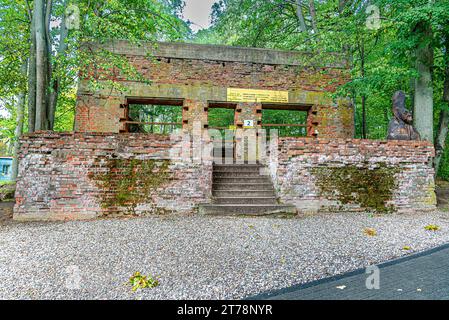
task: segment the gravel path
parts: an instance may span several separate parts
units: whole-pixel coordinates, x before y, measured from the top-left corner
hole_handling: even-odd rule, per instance
[[[44,223],[8,223],[0,226],[0,299],[216,299],[239,298],[337,274],[449,242],[449,213],[440,212],[431,214],[395,215],[370,217],[364,214],[338,214],[289,219],[214,217],[165,217],[99,220],[86,222]],[[132,291],[126,280],[136,271],[159,277],[160,284],[157,288]],[[80,289],[68,289],[76,278],[77,269],[80,275]],[[438,231],[425,231],[424,226],[434,223],[442,228]],[[377,230],[377,236],[367,236],[363,231],[367,226]],[[403,250],[403,246],[411,246],[411,251]]]

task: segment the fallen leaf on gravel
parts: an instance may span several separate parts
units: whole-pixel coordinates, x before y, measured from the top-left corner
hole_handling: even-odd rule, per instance
[[[158,286],[159,285],[159,281],[151,276],[142,276],[140,272],[136,272],[130,277],[129,282],[132,286],[132,291],[135,291],[140,288],[142,289],[145,288],[153,288]]]
[[[426,229],[424,230],[431,231],[437,231],[441,228],[437,225],[430,224],[424,227]]]
[[[409,246],[405,246],[401,249],[406,250],[411,250],[411,247]]]
[[[365,234],[369,236],[375,236],[377,235],[377,231],[373,228],[365,228],[364,231]]]

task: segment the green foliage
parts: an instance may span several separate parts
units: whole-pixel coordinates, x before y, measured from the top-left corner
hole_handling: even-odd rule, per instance
[[[442,108],[448,108],[448,103],[442,100],[442,90],[445,77],[443,56],[447,54],[443,41],[449,37],[449,1],[406,0],[342,1],[335,0],[315,1],[317,33],[313,28],[311,11],[308,7],[310,2],[303,1],[302,11],[305,17],[307,31],[301,31],[296,9],[296,1],[272,0],[220,0],[213,6],[212,25],[209,29],[197,33],[195,40],[200,43],[208,43],[310,51],[314,52],[315,59],[319,61],[328,56],[328,52],[343,52],[348,58],[351,74],[351,81],[337,89],[335,96],[350,96],[355,105],[356,138],[362,137],[362,96],[366,96],[366,137],[373,139],[385,139],[389,122],[392,116],[391,109],[391,97],[396,90],[404,90],[407,94],[407,106],[411,109],[413,102],[413,83],[418,74],[415,69],[413,55],[415,48],[430,43],[434,46],[435,63],[433,69],[435,128]],[[368,29],[366,24],[372,13],[366,11],[368,4],[377,5],[380,10],[380,27],[376,29]],[[441,177],[449,178],[449,158],[447,145],[439,172]],[[432,29],[432,37],[424,36],[421,26],[430,25]],[[344,2],[343,8],[338,6]]]
[[[234,114],[235,110],[233,109],[217,108],[209,108],[208,111],[208,120],[209,128],[227,128],[231,125],[234,125]]]
[[[80,79],[79,73],[86,70],[87,65],[95,65],[97,69],[109,70],[108,76],[103,78],[92,78],[89,84],[92,88],[107,88],[123,90],[118,82],[114,81],[114,76],[120,75],[127,79],[136,79],[143,80],[140,74],[122,57],[106,51],[86,51],[86,47],[81,45],[88,42],[103,42],[115,39],[127,39],[135,43],[142,41],[177,41],[191,37],[191,33],[188,24],[179,17],[185,2],[181,0],[69,0],[53,0],[52,4],[50,37],[52,50],[51,59],[53,79],[60,78],[54,130],[59,131],[73,130],[73,124],[77,86]],[[0,141],[10,144],[14,141],[14,129],[16,120],[17,96],[20,92],[27,92],[27,77],[20,73],[20,68],[30,55],[30,28],[33,5],[33,1],[23,0],[0,0],[0,110]],[[55,23],[63,17],[68,4],[78,7],[80,15],[79,29],[70,29],[66,40],[67,48],[64,53],[58,52],[60,45],[60,23]],[[25,117],[25,133],[27,120]],[[106,80],[102,84],[99,80]],[[48,87],[49,91],[55,90]]]
[[[103,50],[93,50],[80,44],[90,42],[105,42],[114,39],[127,39],[134,43],[145,41],[184,41],[192,39],[196,42],[293,50],[303,50],[312,52],[311,59],[318,62],[331,57],[330,52],[338,52],[346,56],[350,67],[351,81],[337,89],[334,96],[350,96],[355,104],[356,138],[363,137],[362,96],[366,97],[366,138],[384,139],[391,116],[391,97],[395,90],[404,90],[407,94],[407,106],[411,109],[413,102],[413,81],[418,75],[414,67],[413,53],[416,48],[431,43],[434,49],[433,83],[434,89],[434,116],[435,130],[441,110],[449,107],[442,94],[443,85],[446,75],[444,71],[446,53],[445,42],[449,35],[449,1],[409,0],[386,0],[360,1],[350,0],[302,1],[301,11],[305,16],[306,30],[301,30],[297,12],[297,2],[293,0],[219,0],[213,5],[212,26],[206,30],[201,30],[193,37],[189,24],[181,19],[184,0],[73,0],[69,1],[53,0],[51,37],[53,78],[60,78],[58,102],[56,112],[55,130],[72,130],[73,126],[76,88],[84,73],[90,71],[87,66],[95,66],[96,70],[110,70],[90,78],[91,89],[109,88],[124,91],[124,87],[115,81],[117,77],[146,81],[137,70],[122,57]],[[0,0],[0,110],[0,141],[9,145],[15,140],[14,132],[18,93],[27,91],[27,78],[19,71],[30,52],[30,26],[33,1],[19,0]],[[80,29],[68,31],[66,55],[55,52],[59,47],[60,20],[68,3],[75,5],[80,9]],[[365,10],[369,4],[378,5],[381,14],[380,29],[367,29],[366,23],[371,14]],[[224,111],[217,111],[217,116],[210,112],[210,121],[216,126],[227,126],[231,117]],[[439,174],[442,178],[449,179],[449,147],[445,148]],[[285,111],[285,115],[270,115],[264,122],[283,123],[291,118],[291,113]],[[300,135],[298,129],[282,128],[281,135]],[[428,25],[432,31],[430,36],[421,31]],[[316,16],[311,15],[310,3],[314,4]],[[166,118],[177,118],[176,114]]]
[[[130,121],[149,123],[157,122],[158,123],[182,123],[182,106],[156,105],[144,105],[130,104],[129,109],[129,115]],[[167,134],[174,132],[176,129],[180,129],[183,125],[179,124],[174,125],[168,124],[130,124],[129,127],[130,132],[154,133]]]
[[[262,124],[306,124],[307,112],[303,111],[282,110],[278,110],[262,109]],[[273,129],[277,129],[279,137],[286,136],[305,136],[307,135],[305,127],[275,126],[273,127],[266,127],[267,130]]]
[[[449,149],[447,146],[444,151],[443,157],[442,157],[440,169],[438,174],[441,178],[446,180],[449,181]]]
[[[0,181],[0,202],[5,201],[14,201],[15,189],[15,182],[11,181]]]

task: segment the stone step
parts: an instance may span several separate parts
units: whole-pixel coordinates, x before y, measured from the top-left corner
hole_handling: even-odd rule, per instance
[[[296,210],[295,206],[291,205],[269,204],[240,204],[236,205],[232,204],[199,204],[199,213],[205,215],[258,215],[262,216],[264,215],[287,216],[285,215],[291,216],[296,214]]]
[[[239,177],[243,178],[248,177],[260,177],[258,176],[265,177],[270,177],[267,175],[263,175],[258,171],[242,171],[238,172],[234,171],[213,171],[213,177],[218,177],[216,178],[222,177],[226,178],[227,177],[231,178],[234,177]]]
[[[215,197],[214,202],[214,203],[221,204],[277,204],[277,202],[276,197],[223,197],[219,196],[221,197]]]
[[[246,189],[242,190],[213,190],[213,196],[220,197],[274,197],[276,196],[274,190],[275,189],[267,190],[251,190]]]
[[[232,160],[232,163],[228,163],[227,165],[232,165],[236,166],[245,165],[257,165],[259,164],[258,160],[256,163],[253,161],[244,160],[242,164],[242,162],[237,163],[236,160]],[[225,163],[225,162],[224,158],[216,157],[214,157],[213,160],[214,165],[224,165]],[[220,160],[221,159],[223,160]]]
[[[253,172],[257,172],[259,173],[261,168],[265,167],[259,164],[214,164],[213,169],[213,171],[222,172],[226,171],[229,172],[249,172],[249,171]]]
[[[225,152],[232,155],[234,151],[234,149],[232,148],[221,148],[223,149],[217,148],[213,148],[213,153],[218,155],[218,153],[219,155],[221,151],[222,154],[225,154]]]
[[[217,192],[221,190],[237,190],[235,189],[242,190],[265,190],[263,191],[273,190],[274,192],[274,188],[271,182],[259,183],[241,183],[243,182],[235,183],[225,183],[221,182],[219,183],[213,183],[212,190]]]
[[[213,183],[236,183],[234,184],[241,183],[271,183],[271,180],[266,176],[255,176],[253,177],[243,177],[245,178],[239,177],[214,177],[213,179]]]

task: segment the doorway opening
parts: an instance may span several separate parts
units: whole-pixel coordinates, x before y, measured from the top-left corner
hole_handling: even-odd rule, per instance
[[[235,122],[235,113],[236,105],[235,103],[221,102],[209,102],[207,112],[208,124],[204,126],[209,130],[209,135],[213,142],[213,158],[215,163],[233,163],[235,155],[235,135],[233,130],[231,130]]]

